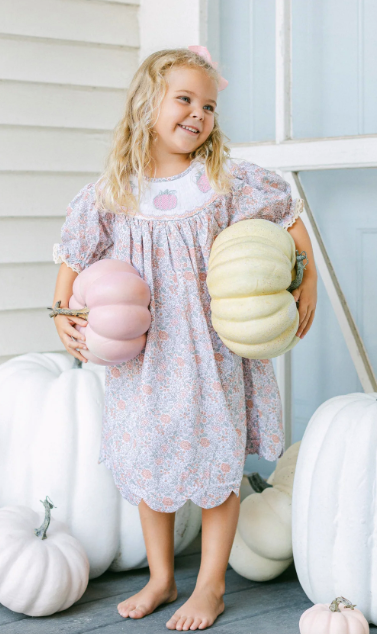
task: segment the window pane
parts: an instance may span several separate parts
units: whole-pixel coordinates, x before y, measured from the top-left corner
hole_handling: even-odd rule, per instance
[[[377,169],[363,169],[302,172],[300,178],[340,284],[363,341],[374,370],[377,375],[377,332],[376,328],[377,294]],[[326,291],[319,275],[318,290],[318,301],[313,324],[307,336],[292,350],[293,372],[293,443],[301,439],[311,416],[321,403],[334,396],[354,392],[363,392],[362,388]]]
[[[298,138],[369,134],[377,132],[377,41],[376,35],[377,15],[377,0],[292,0],[292,65],[293,137]]]
[[[232,143],[237,143],[270,140],[275,139],[275,0],[238,0],[234,3],[227,0],[208,0],[208,42],[207,46],[213,60],[219,62],[219,71],[229,82],[227,88],[219,93],[217,110],[220,114],[220,125]]]

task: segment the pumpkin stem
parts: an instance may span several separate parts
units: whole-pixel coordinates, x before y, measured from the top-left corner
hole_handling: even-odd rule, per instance
[[[35,534],[43,540],[47,538],[46,533],[50,523],[51,518],[51,514],[50,512],[52,508],[56,508],[51,501],[48,501],[48,497],[47,495],[44,501],[40,500],[45,508],[45,516],[44,520],[42,524],[38,529],[34,529]]]
[[[248,479],[250,484],[254,490],[255,492],[259,493],[266,489],[266,488],[273,487],[273,485],[269,483],[262,478],[259,473],[255,472],[247,476]]]
[[[55,305],[53,310],[51,306],[46,308],[53,311],[48,316],[53,317],[59,315],[75,316],[83,319],[88,320],[88,315],[90,311],[88,307],[76,309],[59,308],[62,300],[58,300]]]
[[[298,250],[296,248],[296,276],[289,287],[286,290],[290,292],[294,290],[300,286],[303,278],[304,270],[309,262],[309,260],[305,251],[303,251],[299,254]],[[305,258],[308,261],[304,264],[302,263]]]
[[[340,612],[339,607],[339,603],[342,603],[347,607],[351,609],[355,609],[353,608],[358,604],[353,604],[348,600],[342,596],[340,596],[335,599],[334,599],[329,607],[330,610],[334,612]]]
[[[75,357],[74,360],[74,362],[72,366],[72,369],[81,369],[83,364],[84,363]]]

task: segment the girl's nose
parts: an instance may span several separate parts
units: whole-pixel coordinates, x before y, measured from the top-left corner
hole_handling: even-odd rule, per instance
[[[194,110],[191,114],[192,117],[195,118],[202,120],[204,117],[203,113],[202,111],[198,109],[199,110]]]

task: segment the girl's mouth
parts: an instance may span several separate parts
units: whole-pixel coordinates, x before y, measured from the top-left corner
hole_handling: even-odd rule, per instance
[[[178,123],[179,128],[180,126],[184,131],[190,135],[194,136],[199,134],[199,131],[195,132],[193,132],[193,131],[186,128],[183,125],[179,124]]]

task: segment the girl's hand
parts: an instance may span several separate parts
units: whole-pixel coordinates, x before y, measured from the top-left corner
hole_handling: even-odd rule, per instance
[[[54,318],[56,328],[59,336],[63,344],[68,352],[77,359],[86,363],[87,359],[82,354],[76,350],[76,348],[87,349],[85,342],[85,336],[72,326],[75,322],[81,326],[87,326],[87,321],[79,317],[62,315],[56,315]],[[71,336],[78,340],[81,341],[74,341]],[[65,308],[62,305],[61,308]]]
[[[292,294],[296,302],[299,301],[298,309],[299,313],[299,326],[296,335],[297,337],[304,338],[311,326],[314,318],[317,300],[317,277],[307,277],[305,280],[305,273],[303,280],[300,286],[292,292]]]

